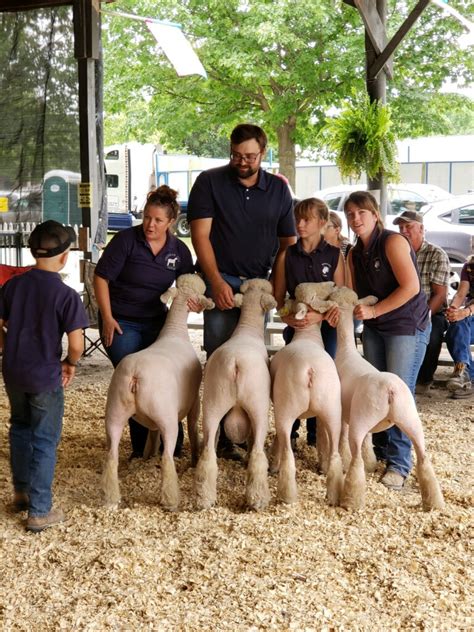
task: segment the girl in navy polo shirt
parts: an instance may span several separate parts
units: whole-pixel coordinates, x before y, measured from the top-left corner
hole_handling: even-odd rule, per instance
[[[149,193],[143,213],[143,224],[118,232],[106,247],[96,267],[94,281],[94,287],[100,312],[100,329],[103,342],[114,368],[125,355],[145,349],[155,341],[166,320],[167,308],[160,300],[160,296],[171,287],[179,275],[194,272],[194,267],[191,252],[187,246],[169,231],[178,215],[177,192],[164,185]],[[131,418],[129,424],[133,452],[131,458],[142,457],[149,430]],[[183,438],[181,424],[175,454],[179,454]],[[199,305],[190,304],[189,308],[199,312]]]
[[[275,284],[275,295],[280,309],[288,290],[290,298],[294,298],[297,285],[304,282],[316,282],[333,281],[338,286],[343,286],[345,280],[344,261],[339,248],[327,243],[323,237],[323,231],[329,217],[328,207],[323,201],[315,198],[309,198],[299,202],[294,209],[296,228],[300,239],[285,251],[284,264],[276,273]],[[283,336],[286,343],[291,342],[295,328],[302,328],[321,322],[321,333],[325,349],[334,359],[336,351],[337,337],[334,318],[336,310],[331,310],[323,315],[310,310],[304,320],[296,320],[292,314],[281,318],[288,326],[284,331]],[[307,441],[309,445],[316,445],[316,418],[308,418],[307,423]],[[298,436],[299,420],[296,420],[291,433],[293,446]]]
[[[431,330],[426,296],[421,289],[415,254],[406,238],[398,233],[384,229],[377,202],[369,192],[359,191],[351,194],[345,202],[344,209],[351,229],[357,237],[357,242],[348,254],[349,273],[348,284],[362,298],[373,294],[380,301],[374,306],[356,306],[353,317],[364,321],[363,348],[365,358],[379,370],[395,373],[407,384],[414,396],[417,375],[424,357]],[[411,468],[411,441],[395,426],[385,431],[373,435],[376,457],[386,461],[386,470],[380,482],[390,489],[401,490]]]

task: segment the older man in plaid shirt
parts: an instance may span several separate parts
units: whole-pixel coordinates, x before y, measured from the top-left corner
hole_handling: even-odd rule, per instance
[[[431,314],[432,331],[423,363],[418,373],[416,392],[419,394],[428,392],[432,386],[434,374],[436,370],[444,334],[448,326],[444,313],[447,306],[447,298],[449,281],[450,265],[448,256],[441,248],[426,241],[424,235],[423,216],[415,210],[405,209],[392,223],[398,225],[400,233],[407,237],[416,254],[422,289],[426,294]]]

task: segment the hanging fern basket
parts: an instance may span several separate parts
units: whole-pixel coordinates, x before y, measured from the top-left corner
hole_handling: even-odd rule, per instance
[[[395,138],[393,133],[389,107],[378,101],[370,102],[368,95],[364,97],[357,100],[346,107],[336,118],[326,119],[326,124],[322,131],[323,140],[333,155],[342,177],[346,179],[352,177],[359,179],[364,171],[368,178],[373,178],[381,174],[389,181],[399,181],[399,171]]]

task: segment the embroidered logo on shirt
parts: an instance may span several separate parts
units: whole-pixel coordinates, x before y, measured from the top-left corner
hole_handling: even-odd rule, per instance
[[[323,263],[321,266],[321,273],[324,278],[328,277],[332,266],[328,263]]]
[[[174,254],[168,254],[165,260],[167,269],[172,270],[176,270],[180,262],[180,259],[178,255]]]
[[[379,258],[375,258],[373,264],[374,270],[378,272],[379,270],[380,272],[381,264],[380,260]]]

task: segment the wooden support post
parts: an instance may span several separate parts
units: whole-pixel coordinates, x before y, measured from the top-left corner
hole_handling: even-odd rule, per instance
[[[98,152],[96,130],[96,99],[95,64],[99,56],[100,21],[99,0],[74,0],[74,6],[75,56],[78,61],[79,97],[80,147],[80,156],[82,183],[89,184],[89,197],[82,209],[83,226],[89,227],[90,237],[94,240],[98,224],[98,211],[102,194],[98,169]],[[86,256],[94,261],[98,259],[98,254],[90,243],[87,248]]]
[[[379,73],[376,77],[372,77],[369,72],[370,67],[377,59],[379,55],[374,45],[367,29],[366,28],[365,37],[366,63],[366,85],[368,94],[371,102],[378,100],[385,105],[386,99],[386,77],[385,73]],[[385,218],[387,214],[387,190],[386,181],[383,174],[379,173],[378,175],[372,178],[368,178],[368,189],[371,190],[379,191],[379,202],[382,218]],[[386,0],[376,0],[376,8],[381,27],[385,34],[386,10]]]

